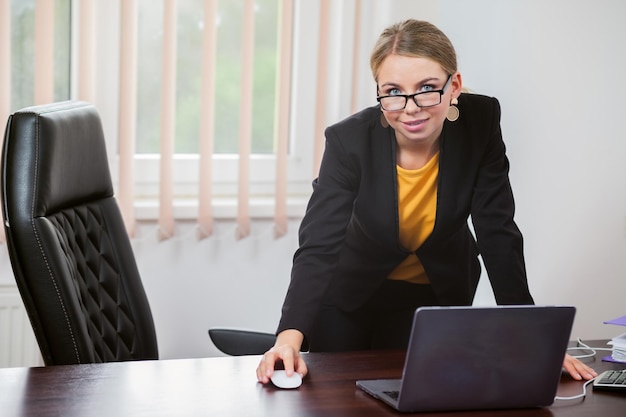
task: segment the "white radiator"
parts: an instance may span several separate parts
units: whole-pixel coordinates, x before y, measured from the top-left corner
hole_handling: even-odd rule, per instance
[[[0,367],[21,367],[42,366],[43,362],[34,334],[18,291],[15,286],[0,286]]]

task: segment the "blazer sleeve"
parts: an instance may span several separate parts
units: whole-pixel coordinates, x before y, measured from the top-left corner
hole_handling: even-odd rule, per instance
[[[479,248],[496,300],[498,304],[533,304],[533,299],[529,291],[527,280],[523,250],[523,237],[514,220],[515,204],[509,178],[509,165],[500,125],[500,105],[494,98],[488,142],[479,167],[471,204],[471,216]]]
[[[323,296],[329,285],[345,235],[347,225],[350,219],[359,182],[359,165],[355,158],[350,157],[343,147],[340,139],[331,128],[326,129],[326,143],[318,178],[313,181],[313,191],[299,229],[299,247],[294,256],[290,284],[282,308],[282,315],[277,332],[287,329],[297,329],[308,335],[318,311]]]

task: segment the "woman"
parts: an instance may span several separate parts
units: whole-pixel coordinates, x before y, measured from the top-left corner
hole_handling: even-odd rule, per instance
[[[371,55],[370,66],[377,84],[378,106],[368,108],[328,128],[324,156],[300,230],[300,246],[294,257],[291,282],[284,303],[275,346],[266,353],[257,369],[258,381],[268,383],[277,361],[281,360],[288,374],[295,372],[305,375],[308,368],[299,353],[306,340],[311,351],[339,351],[384,348],[406,348],[414,310],[423,305],[472,305],[480,274],[479,253],[482,257],[498,304],[534,304],[527,283],[521,234],[514,221],[514,202],[508,176],[508,163],[500,129],[500,106],[495,98],[462,93],[462,78],[457,69],[456,54],[448,38],[431,23],[408,20],[389,27],[380,36]],[[576,379],[593,378],[596,372],[567,355],[563,366]],[[466,223],[470,215],[476,235],[475,240]]]

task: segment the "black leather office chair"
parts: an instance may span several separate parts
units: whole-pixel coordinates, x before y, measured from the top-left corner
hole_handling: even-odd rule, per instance
[[[210,328],[209,333],[211,340],[218,349],[225,354],[233,356],[252,355],[262,355],[275,345],[276,338],[275,334],[270,333],[247,330],[227,328]],[[301,352],[307,352],[309,348],[306,338],[301,348]]]
[[[262,354],[274,346],[276,338],[275,334],[247,330],[223,328],[210,328],[209,333],[211,340],[218,349],[225,354],[233,356],[252,355],[257,355]]]
[[[3,210],[8,249],[16,281],[46,365],[92,363],[131,360],[158,359],[158,350],[152,313],[138,272],[130,243],[114,196],[100,118],[94,106],[87,103],[71,101],[22,109],[9,117],[3,146],[1,182],[3,194]]]

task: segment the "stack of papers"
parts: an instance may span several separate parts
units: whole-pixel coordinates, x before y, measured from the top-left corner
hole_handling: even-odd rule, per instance
[[[608,342],[608,344],[613,346],[611,355],[602,359],[606,361],[619,362],[626,363],[626,333],[615,337]],[[626,326],[626,315],[615,319],[604,322],[607,324],[611,324],[623,326]]]
[[[608,344],[613,346],[612,351],[611,357],[616,361],[622,362],[626,362],[626,333],[619,336],[613,338]]]

